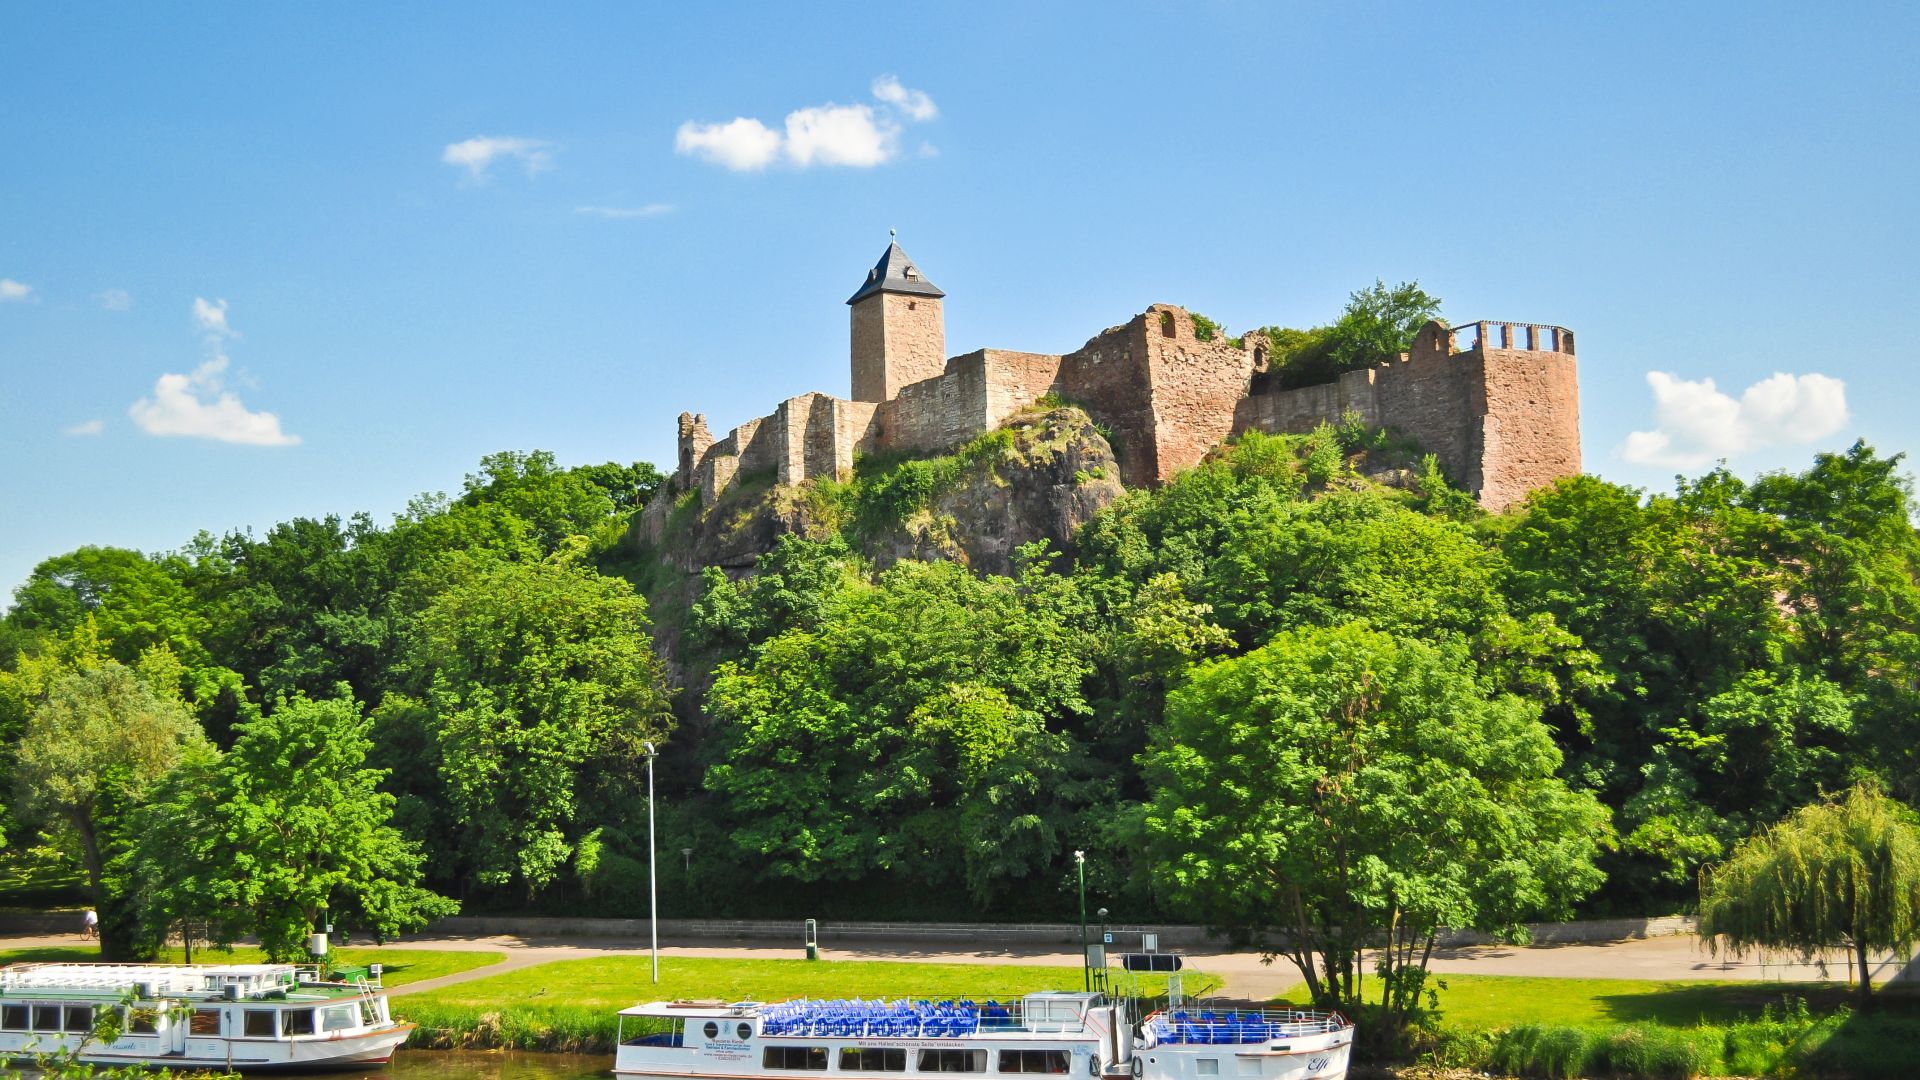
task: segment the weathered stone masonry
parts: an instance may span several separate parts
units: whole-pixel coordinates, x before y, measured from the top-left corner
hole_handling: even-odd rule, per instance
[[[657,538],[672,506],[690,490],[709,506],[742,475],[768,474],[780,484],[850,475],[856,455],[885,451],[936,452],[979,436],[1049,393],[1081,407],[1111,432],[1125,485],[1152,486],[1201,461],[1219,442],[1247,430],[1300,433],[1352,413],[1416,440],[1490,510],[1500,511],[1551,480],[1580,471],[1578,398],[1573,333],[1560,327],[1482,321],[1453,328],[1430,322],[1397,361],[1345,373],[1332,383],[1288,390],[1266,389],[1266,339],[1249,333],[1239,345],[1198,338],[1188,311],[1159,303],[1064,355],[984,349],[944,359],[942,294],[895,245],[891,246],[849,302],[853,398],[812,393],[785,400],[771,413],[713,440],[702,415],[681,414],[676,474],[642,517],[642,536]]]

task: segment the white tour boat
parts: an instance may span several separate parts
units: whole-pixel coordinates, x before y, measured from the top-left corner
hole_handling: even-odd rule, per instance
[[[351,981],[320,981],[317,970],[285,964],[241,964],[221,966],[69,963],[17,963],[0,969],[0,1058],[19,1060],[40,1053],[77,1049],[82,1062],[107,1066],[129,1065],[260,1070],[385,1064],[415,1025],[393,1021],[376,971]],[[122,1009],[122,1037],[108,1045],[91,1038],[100,1012]]]
[[[1005,1074],[1039,1073],[1065,1077],[1153,1080],[1251,1080],[1336,1080],[1346,1075],[1354,1028],[1341,1014],[1283,1009],[1218,1009],[1194,1003],[1154,1013],[1135,1024],[1127,1001],[1111,1001],[1102,993],[1046,992],[1025,995],[1019,1002],[794,1000],[774,1004],[651,1002],[621,1011],[615,1076],[733,1080],[795,1080],[808,1074],[833,1074],[868,1080],[903,1080],[902,1074],[950,1073]]]

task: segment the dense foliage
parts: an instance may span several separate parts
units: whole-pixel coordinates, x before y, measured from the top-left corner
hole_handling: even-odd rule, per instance
[[[322,919],[382,934],[447,907],[633,915],[647,892],[646,744],[658,746],[660,902],[668,913],[913,917],[1070,915],[1077,907],[1073,851],[1086,851],[1089,898],[1122,918],[1208,921],[1254,933],[1292,926],[1328,996],[1347,997],[1365,975],[1350,951],[1368,927],[1399,943],[1385,970],[1401,1007],[1418,995],[1422,943],[1441,922],[1504,928],[1557,913],[1648,914],[1689,907],[1699,871],[1802,806],[1866,780],[1900,801],[1920,799],[1920,542],[1901,462],[1863,445],[1748,481],[1719,468],[1653,495],[1588,477],[1565,478],[1498,518],[1481,514],[1430,461],[1355,423],[1294,437],[1248,435],[1155,490],[1128,492],[1078,531],[1071,551],[1023,550],[1014,576],[981,575],[958,564],[874,561],[875,514],[926,511],[928,493],[960,470],[953,460],[873,463],[807,535],[786,535],[755,566],[687,572],[688,550],[635,547],[627,527],[661,477],[647,466],[562,467],[545,453],[489,456],[456,497],[422,496],[393,520],[296,519],[255,535],[203,536],[160,556],[90,547],[42,563],[0,623],[0,768],[8,772],[7,842],[69,851],[119,948],[136,949],[167,925],[218,938],[240,925],[286,942]],[[1342,321],[1354,357],[1395,346],[1432,312],[1431,297],[1382,285],[1356,297]],[[312,833],[268,836],[258,825],[324,816],[342,823],[341,864],[320,857]],[[193,859],[256,860],[260,888],[220,891]],[[1307,914],[1246,890],[1258,874],[1291,882]],[[1434,832],[1405,822],[1458,822],[1445,843],[1409,847]],[[194,855],[166,874],[161,836]]]

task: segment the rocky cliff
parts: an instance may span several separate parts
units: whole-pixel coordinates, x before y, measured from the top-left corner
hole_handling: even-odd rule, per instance
[[[1113,448],[1101,431],[1079,408],[1034,408],[945,455],[862,461],[848,480],[815,479],[794,485],[776,485],[771,474],[741,476],[719,500],[703,511],[693,493],[681,497],[651,543],[637,531],[632,541],[641,560],[681,574],[695,574],[708,565],[741,575],[785,533],[816,537],[840,532],[880,567],[902,559],[949,559],[986,573],[1011,573],[1016,549],[1040,539],[1068,551],[1077,528],[1123,493]]]

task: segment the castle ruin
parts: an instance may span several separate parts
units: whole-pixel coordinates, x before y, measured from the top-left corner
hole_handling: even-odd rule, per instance
[[[770,413],[713,440],[703,415],[680,414],[676,473],[642,516],[641,534],[658,538],[668,510],[689,490],[710,506],[741,476],[770,471],[777,484],[850,476],[857,455],[881,452],[933,453],[953,447],[998,426],[1048,394],[1078,406],[1111,432],[1125,486],[1155,485],[1200,462],[1210,449],[1240,432],[1301,433],[1355,412],[1368,423],[1398,432],[1437,456],[1445,472],[1496,513],[1557,478],[1581,471],[1574,334],[1552,325],[1482,321],[1451,328],[1431,321],[1397,360],[1345,373],[1332,382],[1290,390],[1266,387],[1268,341],[1254,332],[1237,343],[1197,338],[1192,317],[1181,307],[1159,303],[1064,355],[984,349],[946,358],[941,292],[893,242],[850,299],[852,397],[842,398],[815,392],[784,400]]]

